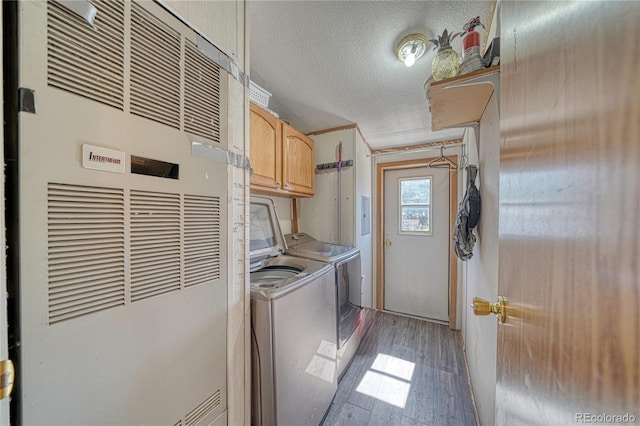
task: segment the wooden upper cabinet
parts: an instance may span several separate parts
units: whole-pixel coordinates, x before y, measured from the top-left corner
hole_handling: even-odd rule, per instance
[[[250,110],[250,157],[253,170],[250,183],[252,192],[271,195],[298,197],[309,197],[314,195],[315,169],[314,144],[312,140],[292,127],[288,125],[257,105],[250,103]]]
[[[253,171],[250,181],[251,185],[255,185],[268,188],[281,189],[282,146],[281,139],[281,123],[279,119],[263,109],[251,103],[250,106],[250,154]]]
[[[315,169],[314,144],[312,140],[292,127],[283,123],[283,188],[292,192],[314,195]]]

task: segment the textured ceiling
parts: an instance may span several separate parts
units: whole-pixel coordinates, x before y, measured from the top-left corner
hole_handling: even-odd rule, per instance
[[[357,123],[370,146],[375,149],[418,144],[460,137],[463,132],[458,129],[430,132],[430,117],[423,87],[424,81],[431,73],[431,63],[435,52],[431,49],[409,69],[396,58],[395,46],[402,37],[417,31],[433,39],[446,28],[450,31],[460,31],[468,20],[478,15],[485,25],[491,13],[492,3],[485,1],[248,1],[251,75],[252,80],[273,94],[269,106],[284,120],[306,133],[353,123]],[[460,42],[457,38],[452,44],[460,53]],[[485,30],[479,29],[483,39]]]

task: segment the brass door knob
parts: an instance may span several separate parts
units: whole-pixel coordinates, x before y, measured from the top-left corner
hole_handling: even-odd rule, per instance
[[[6,398],[12,393],[13,387],[15,374],[14,363],[10,360],[4,360],[0,362],[0,400]]]
[[[393,243],[389,240],[386,240],[384,244],[385,244],[386,247],[390,247],[392,244]]]
[[[492,313],[496,315],[500,324],[504,324],[506,320],[506,299],[503,297],[499,297],[497,303],[491,303],[484,299],[478,297],[474,297],[472,306],[475,315],[482,316],[488,315]]]

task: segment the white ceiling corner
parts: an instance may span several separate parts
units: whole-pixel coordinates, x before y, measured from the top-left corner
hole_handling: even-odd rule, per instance
[[[397,59],[395,49],[398,41],[407,34],[418,32],[432,39],[446,28],[450,31],[460,31],[467,21],[478,15],[485,25],[491,13],[492,0],[479,1],[248,1],[251,72],[251,79],[272,93],[270,108],[280,114],[281,118],[306,133],[353,123],[357,123],[370,146],[376,149],[419,144],[462,137],[463,129],[453,129],[437,132],[430,131],[430,117],[423,86],[425,80],[431,73],[431,62],[435,53],[432,48],[410,68]],[[451,44],[460,52],[460,43],[457,39]]]

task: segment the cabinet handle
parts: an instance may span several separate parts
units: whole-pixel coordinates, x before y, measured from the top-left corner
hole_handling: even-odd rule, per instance
[[[281,182],[277,181],[279,182],[276,182],[275,187],[278,188],[281,186]]]
[[[284,186],[284,188],[289,188],[289,184],[287,182]]]

